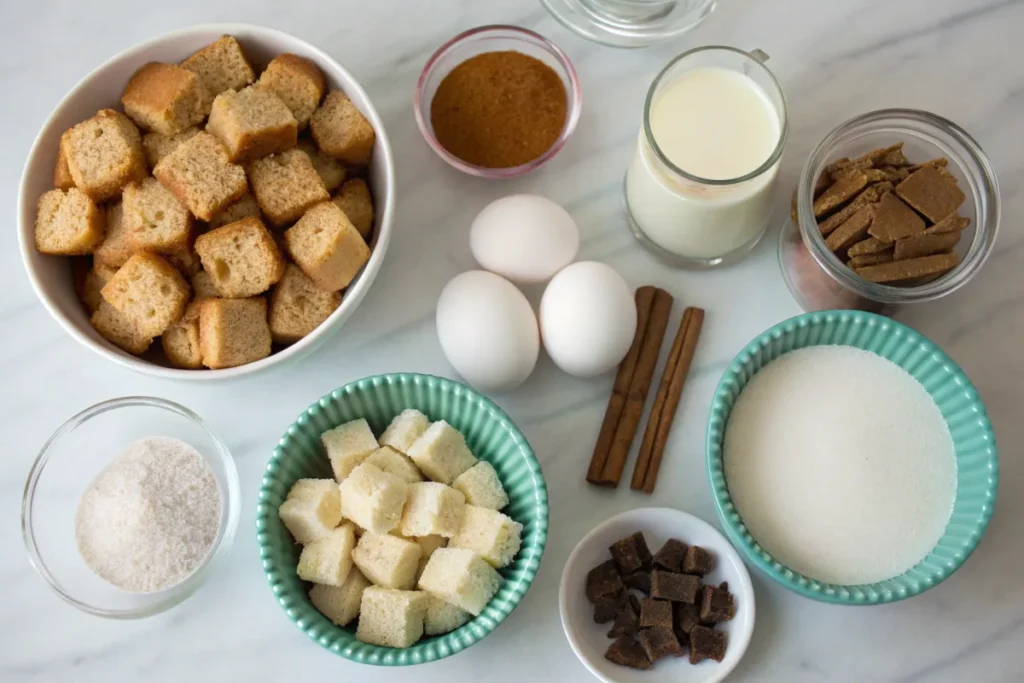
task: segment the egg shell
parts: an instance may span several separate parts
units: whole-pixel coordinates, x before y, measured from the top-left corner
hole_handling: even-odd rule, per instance
[[[477,214],[470,228],[470,245],[473,256],[482,268],[501,275],[513,282],[525,284],[545,282],[575,259],[579,248],[580,238],[578,227],[569,213],[559,204],[542,196],[530,194],[515,194],[493,201]]]
[[[480,391],[499,391],[515,388],[529,376],[536,364],[540,346],[537,318],[526,297],[509,281],[493,273],[477,270],[463,273],[452,279],[442,291],[436,308],[436,328],[444,354],[456,372],[468,383]]]
[[[540,304],[539,319],[544,347],[555,363],[567,373],[581,377],[595,376],[615,368],[622,360],[630,348],[636,330],[637,312],[632,290],[617,272],[605,264],[585,261],[566,266],[552,279],[545,290]]]

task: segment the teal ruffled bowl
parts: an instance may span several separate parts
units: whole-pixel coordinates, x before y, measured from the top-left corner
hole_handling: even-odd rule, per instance
[[[469,647],[491,633],[518,605],[536,576],[547,538],[548,518],[547,492],[540,466],[523,434],[493,402],[463,385],[443,378],[413,374],[386,374],[358,380],[333,391],[309,407],[289,428],[280,440],[267,467],[259,494],[256,524],[259,552],[266,578],[279,604],[294,624],[319,645],[340,656],[359,663],[389,666],[414,665],[442,659]],[[309,584],[297,578],[296,571],[300,549],[278,518],[278,509],[294,482],[303,477],[331,478],[331,467],[319,443],[320,433],[362,416],[378,435],[398,413],[407,408],[419,409],[432,420],[445,420],[462,433],[475,456],[493,465],[511,501],[505,513],[523,525],[522,546],[512,565],[500,570],[505,582],[482,613],[457,630],[441,636],[425,638],[410,648],[398,649],[368,645],[355,640],[354,628],[339,628],[319,613],[308,599]]]
[[[852,605],[876,604],[897,601],[919,594],[940,583],[958,569],[977,546],[991,518],[997,490],[998,466],[993,430],[977,392],[963,371],[933,343],[912,329],[887,318],[859,311],[824,311],[800,315],[776,325],[754,340],[736,356],[720,380],[712,401],[706,437],[707,469],[718,516],[730,541],[745,554],[748,561],[778,583],[806,597],[825,602]],[[723,468],[723,436],[732,407],[751,377],[771,361],[792,350],[816,345],[846,345],[870,351],[899,365],[916,378],[934,399],[946,421],[954,441],[957,470],[957,486],[952,515],[938,544],[918,565],[896,577],[872,584],[840,585],[821,582],[795,572],[774,559],[752,538],[731,500]]]

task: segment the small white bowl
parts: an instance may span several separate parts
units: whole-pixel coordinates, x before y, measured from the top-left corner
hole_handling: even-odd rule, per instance
[[[142,373],[170,379],[199,380],[223,379],[250,374],[307,354],[325,342],[357,308],[378,273],[391,237],[394,200],[394,167],[391,149],[383,122],[361,86],[349,72],[325,52],[303,40],[277,30],[246,24],[208,24],[175,31],[146,41],[115,55],[83,78],[60,103],[42,127],[30,151],[21,180],[18,211],[20,247],[24,264],[37,296],[58,323],[79,342],[106,359]],[[324,73],[329,88],[341,88],[375,128],[376,143],[369,169],[369,180],[374,196],[376,218],[371,246],[373,254],[357,279],[347,288],[340,307],[312,333],[296,343],[260,361],[233,368],[218,370],[181,370],[163,366],[132,355],[107,342],[90,326],[88,314],[75,295],[68,258],[38,254],[34,245],[34,225],[38,196],[52,188],[52,178],[60,137],[65,130],[104,108],[119,108],[120,96],[130,76],[142,65],[154,61],[176,63],[225,34],[235,35],[258,70],[263,68],[275,56],[288,51],[313,60]]]
[[[724,536],[707,523],[689,514],[671,508],[641,508],[620,514],[598,525],[581,540],[570,555],[564,567],[559,590],[559,603],[562,625],[573,651],[592,674],[605,683],[715,683],[726,678],[743,656],[751,639],[755,616],[755,599],[750,577],[739,555]],[[727,581],[736,601],[737,612],[734,619],[717,627],[727,633],[727,649],[722,663],[707,660],[692,666],[687,657],[658,660],[650,670],[636,670],[614,664],[603,657],[612,640],[606,636],[612,625],[593,623],[593,607],[584,593],[587,574],[593,567],[611,558],[609,548],[613,543],[638,531],[643,532],[651,552],[655,553],[667,539],[676,538],[686,543],[704,547],[713,555],[715,564],[713,571],[705,577],[705,583],[716,584]]]

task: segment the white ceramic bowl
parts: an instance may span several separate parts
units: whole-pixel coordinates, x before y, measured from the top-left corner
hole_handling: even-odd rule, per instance
[[[605,683],[714,683],[725,679],[743,656],[751,638],[755,616],[755,600],[750,577],[739,555],[725,537],[707,523],[689,514],[671,508],[642,508],[625,512],[603,522],[585,536],[571,553],[564,567],[559,590],[559,603],[562,625],[573,651],[592,674]],[[692,666],[687,657],[660,660],[648,671],[637,670],[613,664],[603,657],[612,640],[606,637],[612,624],[594,624],[593,607],[584,594],[587,574],[593,567],[611,558],[609,548],[613,543],[638,531],[643,532],[651,552],[655,553],[669,537],[704,547],[714,556],[714,570],[705,577],[705,583],[717,584],[726,580],[736,600],[737,613],[734,619],[716,627],[727,632],[727,654],[721,663],[707,660]]]
[[[44,124],[31,149],[21,179],[18,213],[20,246],[25,267],[36,294],[58,323],[79,342],[105,358],[137,371],[166,378],[192,380],[216,380],[249,374],[303,355],[320,346],[355,311],[371,285],[381,265],[391,236],[394,204],[394,167],[390,145],[380,117],[356,79],[326,52],[298,38],[273,29],[245,24],[210,24],[175,31],[143,42],[114,56],[88,74],[66,96]],[[107,342],[91,327],[87,314],[74,292],[68,258],[40,255],[34,247],[33,230],[38,196],[52,188],[52,175],[61,133],[71,126],[94,115],[100,108],[119,108],[120,94],[131,75],[143,64],[153,61],[176,63],[224,34],[236,36],[259,71],[277,54],[288,52],[312,59],[324,72],[329,88],[342,88],[373,126],[377,137],[369,172],[376,210],[371,259],[345,293],[340,307],[312,333],[300,341],[260,361],[234,368],[219,370],[182,370],[165,367],[132,355]]]

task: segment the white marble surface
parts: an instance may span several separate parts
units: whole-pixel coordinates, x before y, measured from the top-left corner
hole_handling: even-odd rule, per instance
[[[598,521],[620,510],[651,504],[676,506],[715,522],[703,468],[703,435],[709,397],[725,364],[754,334],[799,311],[779,276],[773,233],[751,257],[737,266],[711,273],[679,273],[660,266],[634,244],[624,225],[619,191],[649,81],[671,55],[698,44],[721,43],[765,49],[788,96],[793,120],[782,180],[789,186],[811,146],[834,125],[854,114],[884,106],[913,106],[938,112],[969,129],[990,153],[1001,181],[1004,219],[996,251],[982,273],[958,294],[900,315],[943,347],[970,375],[988,406],[1001,450],[1001,489],[995,516],[979,551],[947,582],[919,598],[888,606],[850,610],[810,602],[755,577],[759,613],[753,643],[732,681],[993,682],[1024,680],[1024,545],[1020,538],[1024,485],[1020,341],[1024,332],[1024,243],[1019,226],[1024,216],[1024,104],[1018,42],[1024,30],[1024,1],[936,0],[822,2],[818,0],[723,0],[708,22],[681,41],[629,53],[585,43],[551,20],[536,0],[406,2],[187,0],[162,3],[37,1],[5,4],[0,31],[0,207],[7,218],[0,254],[6,289],[0,300],[0,412],[5,440],[0,467],[0,681],[352,680],[501,681],[589,680],[563,637],[555,604],[562,565],[575,542]],[[497,399],[525,431],[541,459],[551,494],[551,532],[538,580],[521,605],[493,635],[464,653],[414,671],[359,668],[316,647],[288,622],[268,591],[257,560],[253,527],[256,489],[272,445],[286,425],[315,398],[352,379],[388,370],[451,374],[434,335],[433,304],[446,279],[472,265],[466,237],[470,217],[489,200],[510,191],[540,191],[567,205],[584,232],[581,257],[609,262],[633,284],[655,283],[710,311],[692,376],[687,386],[656,496],[593,490],[582,479],[612,379],[581,381],[564,376],[545,358],[524,388]],[[393,245],[375,286],[345,329],[315,355],[286,370],[223,385],[169,383],[135,375],[103,361],[68,338],[35,299],[17,255],[14,221],[16,188],[28,146],[50,109],[93,66],[123,48],[166,30],[211,21],[247,21],[279,27],[325,47],[361,78],[387,123],[398,161],[399,203]],[[159,617],[132,623],[108,622],[78,612],[54,596],[27,563],[19,534],[19,508],[25,475],[40,444],[65,417],[97,401],[126,394],[151,394],[183,402],[207,418],[236,454],[244,495],[241,527],[228,563],[189,602]],[[503,185],[471,179],[446,168],[423,143],[412,118],[411,97],[417,74],[430,51],[458,30],[498,21],[532,27],[558,42],[576,62],[585,94],[584,114],[575,137],[553,162],[531,177]]]

